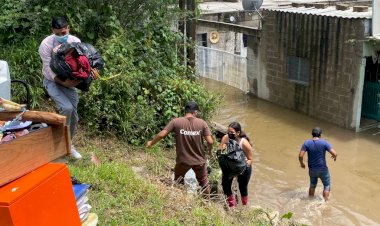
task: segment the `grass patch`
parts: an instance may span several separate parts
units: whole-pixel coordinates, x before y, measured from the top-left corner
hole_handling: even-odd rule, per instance
[[[88,195],[89,203],[92,207],[91,211],[97,214],[99,218],[98,225],[104,226],[113,225],[117,226],[130,225],[245,225],[280,225],[297,225],[286,218],[275,222],[270,220],[266,211],[259,209],[238,207],[231,211],[225,208],[224,201],[207,201],[196,195],[188,194],[184,187],[172,183],[171,176],[175,161],[175,150],[166,150],[157,146],[152,149],[136,148],[119,141],[113,137],[93,137],[89,141],[85,131],[79,131],[75,144],[84,158],[78,161],[68,158],[68,165],[71,175],[80,181],[92,185]],[[97,166],[91,159],[95,157],[101,163]]]

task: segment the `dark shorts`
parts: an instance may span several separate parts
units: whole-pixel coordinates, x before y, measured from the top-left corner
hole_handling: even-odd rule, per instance
[[[203,187],[207,186],[209,183],[208,179],[207,168],[206,163],[199,165],[188,165],[181,163],[177,164],[176,164],[174,171],[175,171],[175,178],[174,178],[177,182],[177,179],[180,183],[184,183],[184,181],[183,179],[185,175],[189,169],[193,169],[194,172],[196,176],[196,178],[200,186]]]
[[[330,191],[330,175],[328,170],[319,171],[317,170],[309,170],[310,183],[310,187],[312,188],[316,188],[318,182],[318,178],[320,178],[324,186],[324,191]]]

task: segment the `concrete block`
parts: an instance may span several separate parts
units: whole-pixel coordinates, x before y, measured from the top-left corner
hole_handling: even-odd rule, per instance
[[[354,6],[353,8],[353,12],[368,12],[368,6]]]
[[[320,9],[324,9],[328,7],[328,4],[324,3],[315,3],[314,6],[315,8]]]
[[[349,5],[345,4],[337,4],[336,7],[337,10],[342,10],[342,11],[350,9]]]
[[[310,8],[314,7],[314,4],[312,3],[306,3],[304,4],[305,8]]]
[[[292,7],[296,7],[297,8],[305,6],[303,5],[305,4],[293,2],[292,5]]]

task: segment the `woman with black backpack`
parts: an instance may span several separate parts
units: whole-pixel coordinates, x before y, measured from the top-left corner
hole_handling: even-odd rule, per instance
[[[252,170],[251,166],[253,161],[253,149],[247,136],[241,129],[241,125],[237,122],[232,122],[228,127],[228,133],[222,137],[218,152],[218,159],[222,172],[222,185],[224,193],[227,197],[227,202],[229,207],[236,207],[236,202],[235,197],[232,191],[232,184],[234,177],[237,177],[238,184],[241,196],[241,200],[243,205],[248,205],[248,184],[251,176]]]

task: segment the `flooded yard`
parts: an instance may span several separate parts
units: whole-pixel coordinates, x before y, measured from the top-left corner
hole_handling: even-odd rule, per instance
[[[380,204],[380,129],[373,129],[358,133],[315,119],[288,109],[282,108],[263,100],[246,96],[236,89],[211,80],[204,80],[206,87],[216,92],[224,94],[223,105],[213,121],[226,126],[233,121],[241,123],[243,129],[252,140],[254,151],[253,175],[249,186],[250,198],[250,205],[273,209],[282,215],[288,212],[294,212],[293,218],[298,221],[310,225],[380,225],[380,216],[379,212]],[[317,126],[321,127],[323,131],[322,138],[327,140],[339,154],[336,163],[326,155],[327,161],[331,176],[331,190],[329,202],[324,202],[322,196],[323,184],[319,180],[315,197],[310,199],[307,194],[309,185],[308,169],[301,169],[298,160],[298,154],[304,140],[311,138],[311,129]]]

